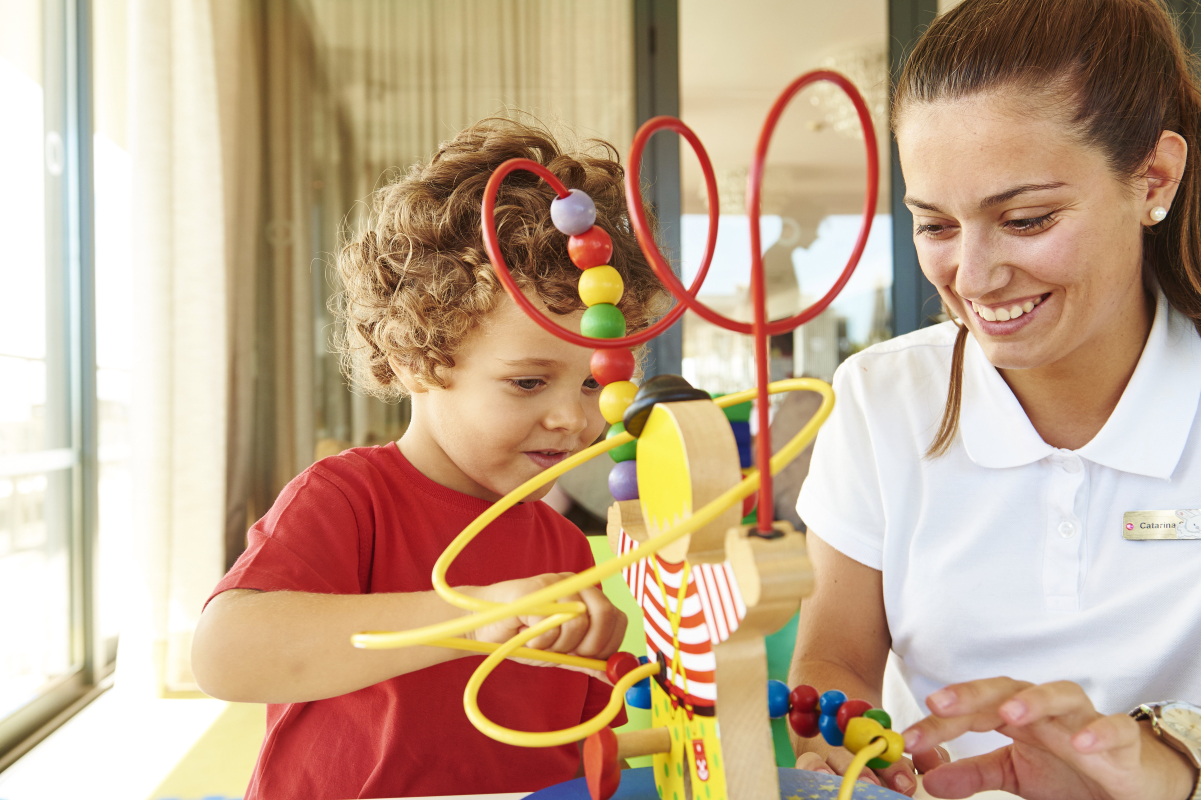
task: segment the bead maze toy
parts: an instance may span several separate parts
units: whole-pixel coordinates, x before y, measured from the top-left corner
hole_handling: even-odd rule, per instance
[[[714,311],[697,299],[715,249],[719,217],[716,180],[705,149],[691,129],[674,117],[654,117],[637,130],[628,160],[626,199],[635,236],[654,271],[679,302],[660,321],[630,336],[617,305],[624,291],[621,275],[608,264],[613,249],[590,198],[578,189],[569,189],[544,166],[524,158],[506,161],[490,177],[482,206],[482,232],[489,257],[508,294],[537,324],[565,341],[594,349],[590,371],[601,385],[600,408],[611,427],[604,440],[548,469],[497,501],[454,539],[433,566],[432,585],[444,600],[472,614],[418,630],[356,633],[353,645],[373,649],[427,644],[487,654],[464,688],[464,708],[473,725],[495,740],[517,746],[546,747],[584,741],[585,782],[592,800],[623,796],[621,759],[653,754],[656,796],[672,799],[755,800],[780,796],[781,783],[774,759],[769,718],[786,716],[798,736],[817,736],[857,753],[838,790],[840,800],[852,798],[861,769],[883,767],[901,757],[903,742],[885,712],[840,693],[767,681],[764,637],[786,624],[813,586],[803,536],[772,517],[772,476],[804,450],[831,412],[835,398],[828,383],[805,378],[769,382],[767,339],[796,329],[825,309],[848,281],[866,244],[877,199],[878,166],[875,134],[868,110],[854,86],[840,74],[819,69],[796,78],[773,103],[759,139],[748,174],[753,322],[738,322]],[[845,269],[824,297],[791,318],[768,322],[759,227],[763,170],[772,134],[786,106],[806,85],[830,81],[851,97],[863,128],[868,169],[863,224]],[[616,558],[505,605],[456,592],[445,580],[452,561],[499,515],[569,470],[605,452],[613,457],[608,537]],[[557,193],[548,211],[556,228],[568,237],[568,257],[582,270],[578,290],[586,307],[578,333],[565,329],[541,313],[517,286],[505,264],[495,231],[494,208],[502,181],[515,170],[533,171]],[[701,164],[709,199],[709,229],[705,253],[693,285],[685,289],[655,245],[642,202],[638,172],[648,138],[662,129],[676,132],[689,143]],[[604,671],[614,686],[608,705],[594,718],[565,730],[532,732],[507,729],[483,716],[477,697],[491,670],[509,656]],[[687,308],[719,327],[755,337],[756,388],[713,399],[678,376],[657,376],[637,386],[633,350],[675,323]],[[618,653],[606,661],[534,650],[522,645],[586,611],[583,604],[562,599],[621,571],[642,610],[649,657]],[[814,391],[823,398],[816,416],[773,456],[769,434],[768,395],[791,391]],[[466,640],[461,634],[520,613],[545,618],[499,646]],[[624,701],[652,710],[652,728],[617,735],[608,727]],[[752,454],[746,405],[756,399],[760,436]],[[758,515],[754,525],[741,524],[757,493]],[[875,797],[900,796],[860,782],[857,787]]]

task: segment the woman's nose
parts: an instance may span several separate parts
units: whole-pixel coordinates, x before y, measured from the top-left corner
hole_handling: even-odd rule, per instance
[[[969,299],[979,299],[1008,284],[1012,270],[1002,259],[990,237],[986,233],[969,231],[965,229],[960,236],[959,261],[956,270],[954,285],[955,291],[962,297]]]

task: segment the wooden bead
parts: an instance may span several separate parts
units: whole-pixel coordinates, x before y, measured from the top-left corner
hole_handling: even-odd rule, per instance
[[[615,500],[624,501],[640,499],[637,479],[636,461],[625,461],[615,465],[608,475],[608,486],[611,494]]]
[[[605,727],[586,738],[583,747],[583,759],[586,782],[591,800],[607,800],[615,794],[620,786],[621,772],[618,756],[618,741],[616,735],[611,728]]]
[[[885,710],[877,708],[873,708],[863,712],[862,716],[876,720],[886,729],[891,729],[891,717]]]
[[[866,701],[855,699],[851,699],[843,703],[839,708],[836,714],[836,719],[839,729],[846,732],[847,723],[850,719],[861,716],[867,711],[872,709],[871,704]]]
[[[822,714],[832,716],[836,715],[839,707],[847,701],[847,696],[844,692],[837,690],[831,690],[822,694],[819,700],[819,709]]]
[[[803,711],[795,708],[789,712],[788,717],[789,723],[795,733],[799,736],[805,738],[813,738],[819,734],[818,722],[819,716],[816,712]]]
[[[820,714],[818,721],[818,727],[822,735],[826,742],[835,747],[843,746],[844,736],[842,732],[838,727],[836,717],[832,715]]]
[[[620,381],[628,381],[634,374],[636,367],[635,358],[631,350],[624,348],[604,348],[594,351],[590,361],[590,366],[593,377],[603,386]]]
[[[610,681],[615,684],[624,676],[639,666],[639,661],[636,656],[628,652],[620,651],[610,656],[606,663],[606,674]]]
[[[622,338],[626,332],[626,325],[624,317],[619,309],[614,304],[602,303],[588,307],[580,320],[580,330],[582,335],[592,338],[605,339]]]
[[[569,237],[567,247],[569,256],[574,264],[582,270],[607,264],[611,261],[612,249],[611,237],[599,226],[593,225],[587,232]]]
[[[792,689],[789,699],[792,709],[807,712],[816,712],[818,708],[819,695],[815,688],[811,686],[801,684]]]
[[[637,440],[635,439],[608,452],[613,461],[618,463],[635,460],[637,452]],[[625,433],[625,428],[623,424],[619,422],[612,425],[606,435],[606,440]]]
[[[639,388],[630,381],[617,381],[606,385],[602,391],[599,400],[601,413],[605,420],[611,424],[622,422],[625,411],[632,402]]]
[[[580,189],[570,189],[568,196],[563,198],[557,197],[551,202],[550,211],[552,223],[560,232],[569,236],[583,234],[593,227],[596,217],[596,208],[590,197]]]
[[[612,266],[597,266],[585,270],[581,276],[578,285],[579,294],[584,303],[589,307],[600,304],[616,305],[620,300],[624,291],[624,283],[619,273]]]
[[[632,707],[647,710],[651,708],[652,703],[649,679],[644,679],[632,687],[626,692],[625,699],[627,704]]]
[[[849,720],[846,730],[843,745],[853,753],[857,753],[877,738],[883,736],[885,729],[875,720],[865,717],[856,717]]]
[[[784,717],[789,711],[789,689],[784,682],[777,680],[768,680],[767,688],[769,717],[773,719]]]

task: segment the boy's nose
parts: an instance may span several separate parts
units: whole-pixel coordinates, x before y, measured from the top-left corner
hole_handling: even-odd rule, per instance
[[[574,434],[583,431],[587,425],[587,418],[583,404],[578,397],[569,398],[563,397],[553,404],[547,413],[544,423],[548,429],[559,430]]]

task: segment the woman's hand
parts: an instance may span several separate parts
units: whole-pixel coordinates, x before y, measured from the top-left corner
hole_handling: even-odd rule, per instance
[[[941,748],[933,748],[912,759],[903,758],[885,769],[874,771],[865,768],[858,779],[888,788],[911,797],[917,788],[915,772],[925,772],[942,764],[947,760],[945,753]],[[832,747],[819,737],[804,742],[805,751],[799,754],[795,768],[843,776],[855,755],[842,747]]]
[[[936,798],[965,798],[979,791],[1000,789],[1033,800],[1184,800],[1190,796],[1198,773],[1185,756],[1158,738],[1149,725],[1141,724],[1124,714],[1108,716],[1098,713],[1080,686],[1066,681],[1040,685],[1004,678],[993,678],[948,686],[926,698],[932,715],[905,731],[906,750],[918,758],[940,744],[968,732],[997,731],[1013,739],[1013,744],[984,755],[961,760],[932,769],[923,779],[925,789]]]

